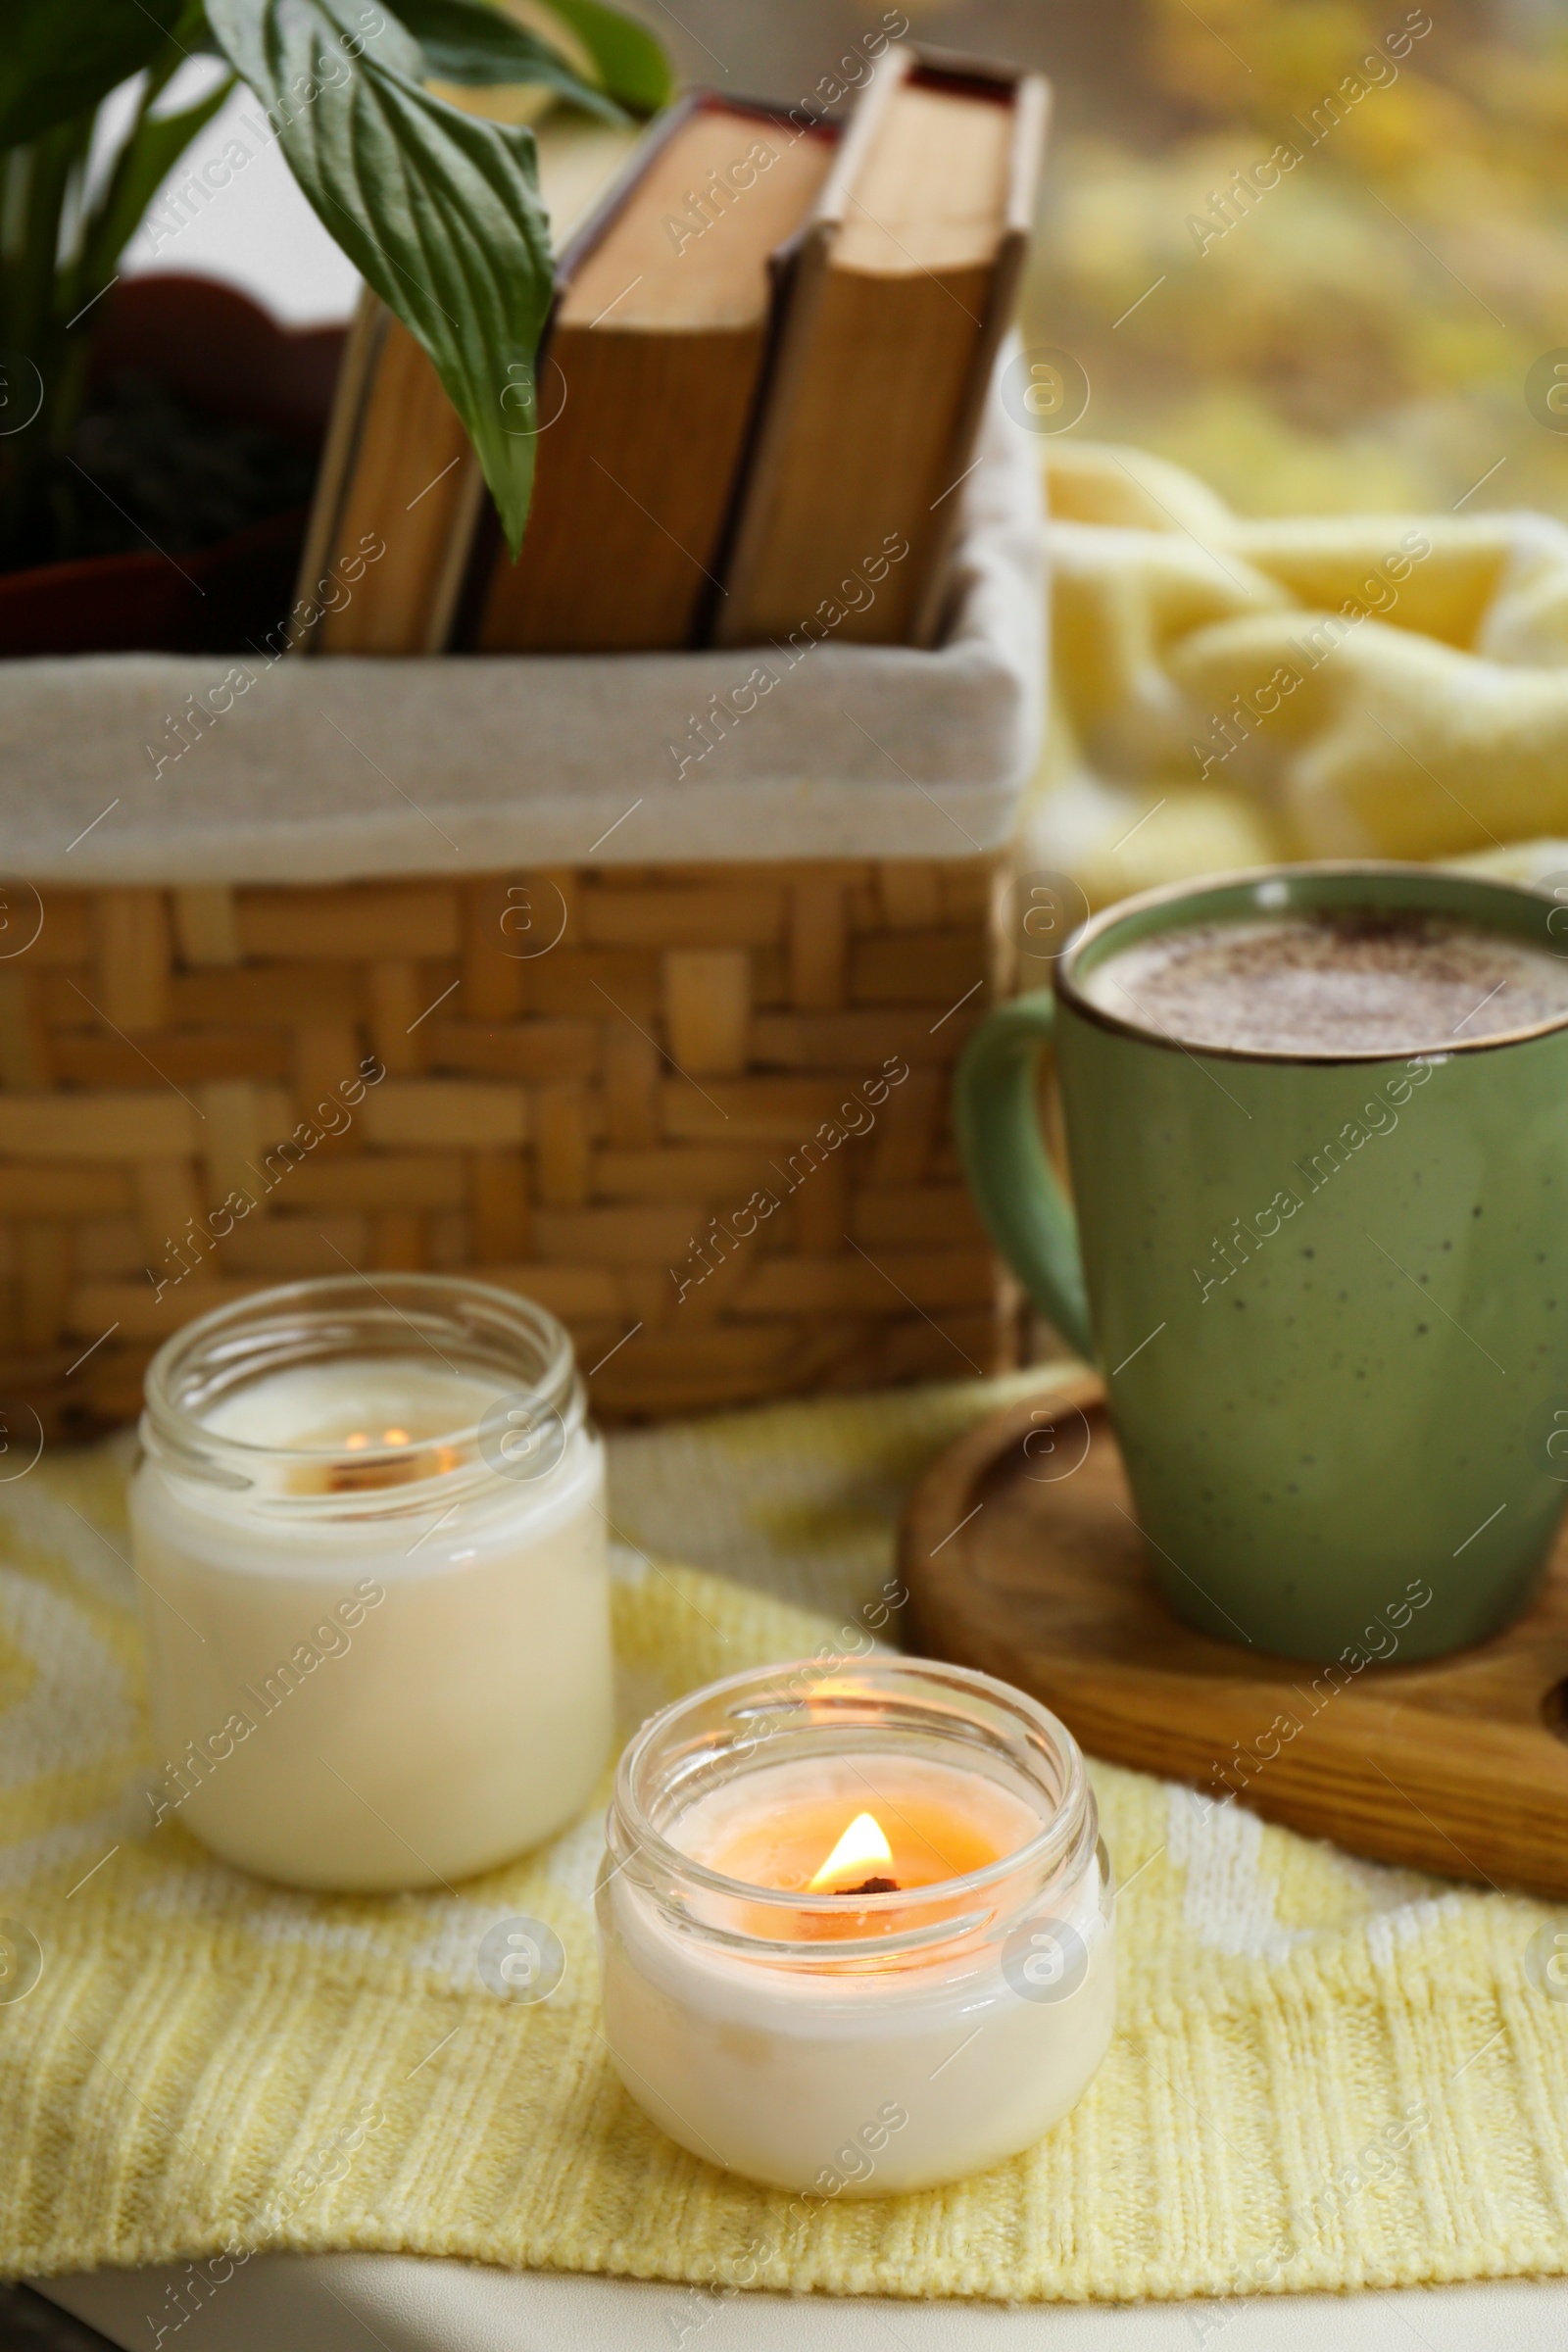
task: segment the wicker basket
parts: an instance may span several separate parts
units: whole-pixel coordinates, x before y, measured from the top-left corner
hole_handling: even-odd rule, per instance
[[[982,1009],[1008,982],[1000,859],[606,868],[314,887],[45,888],[36,942],[0,964],[0,1190],[4,1386],[57,1431],[82,1431],[134,1413],[143,1364],[162,1337],[210,1305],[267,1283],[344,1268],[468,1268],[539,1298],[570,1326],[600,1412],[614,1417],[685,1410],[800,1390],[988,1369],[1013,1360],[1017,1319],[961,1188],[946,1109],[953,1061]],[[14,938],[32,926],[31,900],[11,909]]]

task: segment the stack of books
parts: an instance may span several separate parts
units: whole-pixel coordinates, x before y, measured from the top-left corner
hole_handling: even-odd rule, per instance
[[[363,655],[664,650],[786,641],[804,631],[842,642],[930,644],[941,635],[950,543],[997,350],[1012,313],[1036,201],[1048,112],[1047,84],[1010,69],[903,45],[888,49],[845,129],[808,110],[693,93],[635,141],[599,129],[545,162],[545,189],[558,230],[567,222],[531,416],[518,393],[518,428],[537,433],[535,496],[519,558],[510,559],[462,426],[422,350],[372,297],[363,304],[346,352],[305,554],[302,599],[373,538],[385,546],[353,597],[319,614],[303,650]]]

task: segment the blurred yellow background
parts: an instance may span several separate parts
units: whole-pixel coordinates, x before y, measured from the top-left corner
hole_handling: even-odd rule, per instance
[[[1110,26],[1101,73],[1064,93],[1046,226],[1025,306],[1030,336],[1071,351],[1094,388],[1082,431],[1136,443],[1190,466],[1244,514],[1532,507],[1568,514],[1568,416],[1527,393],[1531,370],[1568,341],[1568,14],[1560,6],[1407,7],[1404,0],[1145,0]],[[1298,161],[1264,168],[1283,146]]]

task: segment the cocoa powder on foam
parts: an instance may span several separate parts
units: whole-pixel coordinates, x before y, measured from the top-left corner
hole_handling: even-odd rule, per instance
[[[1083,996],[1101,1009],[1192,1046],[1331,1057],[1346,1053],[1403,1054],[1444,1050],[1568,1016],[1568,960],[1522,941],[1446,917],[1370,911],[1196,925],[1159,934],[1110,956],[1079,982]]]

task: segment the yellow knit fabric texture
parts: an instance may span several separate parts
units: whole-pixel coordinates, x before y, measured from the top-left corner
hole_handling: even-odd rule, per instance
[[[1060,434],[1044,441],[1052,580],[1053,719],[1026,839],[1026,864],[1068,872],[1097,906],[1148,886],[1286,858],[1508,858],[1502,845],[1551,841],[1536,871],[1561,873],[1568,827],[1568,532],[1559,521],[1525,512],[1242,517],[1192,473],[1148,452]]]
[[[600,2033],[590,1900],[601,1841],[599,1806],[546,1850],[447,1894],[342,1900],[286,1893],[217,1864],[172,1820],[153,1830],[119,1446],[44,1463],[0,1492],[0,1898],[11,1968],[36,1946],[42,1970],[24,1999],[0,1977],[0,2269],[32,2275],[200,2258],[219,2281],[255,2249],[372,2249],[740,2286],[1005,2298],[1172,2297],[1433,2281],[1568,2269],[1568,2006],[1532,1983],[1525,1947],[1552,1915],[1538,1905],[1361,1863],[1179,1788],[1107,1766],[1095,1775],[1121,1893],[1119,2025],[1107,2063],[1077,2112],[1025,2157],[941,2192],[809,2207],[711,2170],[661,2137],[619,2088]],[[617,1442],[613,1515],[624,1536],[615,1607],[625,1728],[685,1688],[745,1666],[857,1639],[891,1564],[892,1516],[921,1460],[1017,1383],[786,1407]],[[485,1930],[518,1913],[549,1921],[568,1955],[564,1982],[547,2002],[519,2007],[489,1991],[474,1962]],[[732,1566],[742,1583],[669,1562],[679,1549]],[[810,1592],[832,1615],[808,1614],[777,1592]]]

